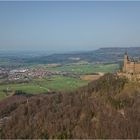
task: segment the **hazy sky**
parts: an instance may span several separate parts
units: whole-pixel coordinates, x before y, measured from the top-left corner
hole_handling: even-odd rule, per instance
[[[69,2],[52,1],[52,2],[47,1],[45,2],[29,2],[25,1],[21,2],[4,2],[0,1],[0,49],[15,50],[41,50],[58,51],[91,50],[102,47],[131,47],[140,46],[140,1],[130,2],[124,2],[120,1],[116,2],[97,2],[95,1],[83,2],[78,1],[78,2],[73,1]]]

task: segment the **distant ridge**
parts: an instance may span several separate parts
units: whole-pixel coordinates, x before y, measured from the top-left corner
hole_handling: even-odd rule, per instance
[[[27,60],[27,62],[34,63],[67,63],[76,62],[68,59],[71,57],[77,57],[81,59],[79,60],[85,60],[85,61],[97,63],[97,62],[104,63],[120,63],[120,61],[122,61],[125,50],[127,49],[129,55],[133,56],[138,57],[140,56],[140,47],[131,47],[125,48],[127,47],[121,48],[117,47],[113,48],[110,47],[106,48],[102,48],[95,50],[91,51],[79,52],[75,53],[77,52],[71,53],[73,52],[68,53],[58,54],[54,54],[46,56],[39,57],[35,57],[31,59]]]
[[[94,63],[120,63],[122,62],[125,50],[127,49],[128,54],[133,57],[139,57],[140,55],[140,47],[108,47],[106,48],[101,48],[96,50],[86,51],[79,51],[73,52],[59,53],[49,54],[37,52],[32,53],[30,52],[19,52],[21,53],[16,52],[12,52],[12,54],[9,53],[9,54],[1,52],[0,53],[0,58],[3,58],[8,59],[9,63],[10,61],[11,63],[16,61],[18,63],[23,64],[23,65],[28,63],[41,64],[59,63],[64,64],[74,63],[80,61],[86,61]],[[78,59],[69,59],[71,58],[80,58]]]

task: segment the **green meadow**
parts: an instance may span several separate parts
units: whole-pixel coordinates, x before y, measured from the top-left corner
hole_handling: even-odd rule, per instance
[[[46,93],[49,91],[72,91],[79,87],[83,86],[88,84],[89,81],[85,81],[78,78],[75,78],[66,76],[58,75],[51,75],[53,76],[48,76],[41,79],[31,79],[33,80],[29,83],[14,84],[10,84],[0,85],[0,100],[8,96],[6,95],[11,95],[17,90],[21,90],[27,93],[32,94]],[[100,72],[106,73],[110,72],[114,72],[120,67],[116,64],[89,64],[85,65],[65,65],[58,67],[50,67],[46,69],[53,70],[63,71],[76,73],[82,75],[82,74],[86,74]],[[9,92],[5,93],[6,89]]]
[[[73,72],[79,74],[86,74],[100,72],[106,73],[110,72],[114,72],[119,69],[119,65],[117,64],[85,64],[81,65],[65,65],[57,67],[52,67],[47,69],[51,70],[55,70],[62,71]]]
[[[13,91],[13,93],[17,90],[21,90],[27,93],[32,94],[47,93],[49,91],[72,91],[79,87],[80,87],[87,84],[88,82],[89,81],[84,81],[79,79],[68,77],[56,75],[53,76],[44,78],[45,79],[32,79],[34,80],[30,83],[14,84],[0,85],[0,98],[2,99],[7,96],[6,95],[4,91],[4,90],[8,89],[12,94]]]

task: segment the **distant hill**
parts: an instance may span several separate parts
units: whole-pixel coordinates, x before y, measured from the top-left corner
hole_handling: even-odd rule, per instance
[[[140,57],[140,47],[121,48],[115,47],[117,48],[102,48],[92,51],[73,52],[69,53],[48,54],[45,52],[23,52],[17,53],[19,52],[14,52],[10,53],[9,51],[8,55],[6,52],[0,52],[0,66],[5,67],[10,66],[8,67],[14,68],[22,66],[26,66],[32,64],[44,64],[57,63],[61,64],[78,63],[83,62],[102,63],[121,63],[125,52],[127,48],[127,50],[129,55],[133,57]]]
[[[93,62],[98,63],[96,62],[105,63],[117,63],[122,61],[124,53],[125,53],[126,49],[127,49],[129,55],[134,57],[139,57],[140,55],[140,47],[121,48],[116,48],[118,47],[114,48],[101,48],[97,50],[93,51],[89,51],[74,53],[57,54],[47,55],[49,56],[36,57],[26,60],[27,63],[71,63],[83,60],[84,61]],[[71,59],[72,58],[74,59]]]
[[[6,99],[0,102],[0,138],[2,139],[7,138],[12,139],[41,139],[39,138],[46,139],[68,139],[72,138],[79,139],[81,138],[86,139],[90,138],[103,139],[140,139],[140,88],[139,83],[128,83],[126,79],[119,78],[117,75],[108,74],[96,81],[91,82],[88,86],[83,87],[71,93],[52,93],[36,95],[28,97],[23,95],[16,95]]]

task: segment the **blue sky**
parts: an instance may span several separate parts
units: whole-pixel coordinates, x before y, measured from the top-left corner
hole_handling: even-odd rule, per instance
[[[70,2],[63,1],[59,1],[29,2],[25,1],[19,2],[4,2],[0,1],[0,49],[5,50],[32,50],[65,51],[70,51],[91,50],[102,47],[131,47],[140,46],[140,1],[131,2],[124,1],[126,2],[119,1],[115,2],[99,1],[100,2],[94,1],[77,1]]]

